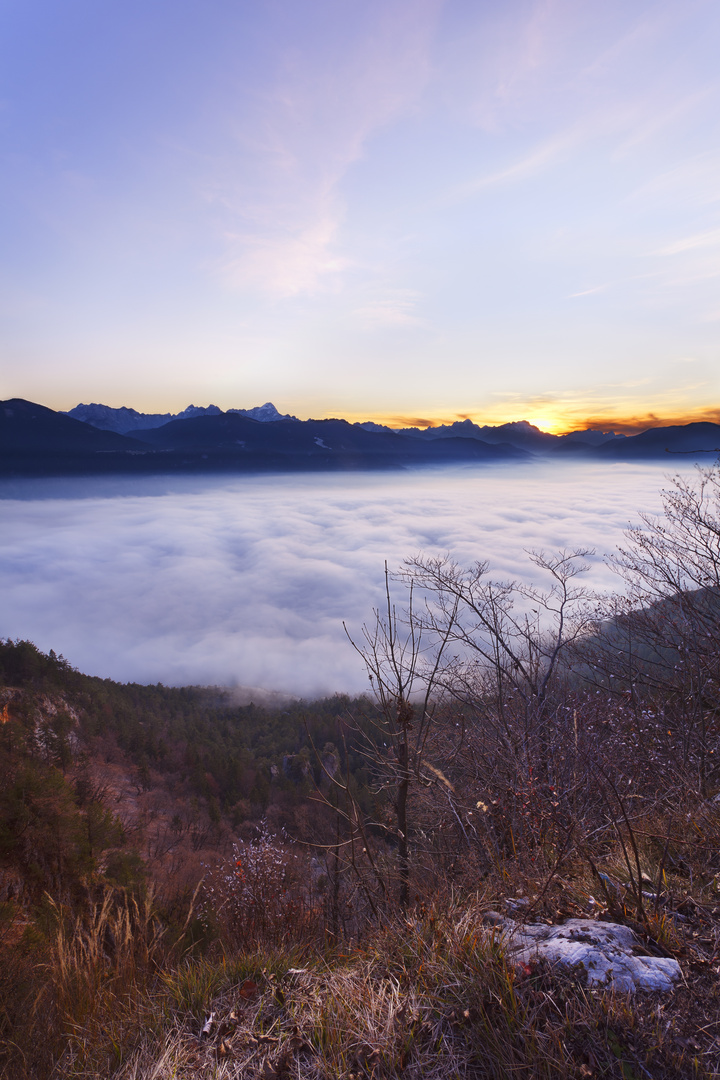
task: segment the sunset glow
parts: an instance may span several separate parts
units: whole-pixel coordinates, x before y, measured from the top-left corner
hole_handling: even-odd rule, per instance
[[[351,422],[363,422],[369,420],[396,429],[411,427],[425,428],[451,424],[468,419],[479,426],[487,425],[496,426],[524,419],[546,433],[559,434],[590,429],[632,435],[651,428],[681,425],[700,422],[720,423],[720,408],[701,409],[691,412],[677,414],[656,412],[632,413],[594,414],[590,402],[586,414],[575,411],[571,413],[536,413],[521,403],[514,411],[490,409],[472,414],[452,414],[419,416],[376,413],[370,414],[347,414],[343,417]]]

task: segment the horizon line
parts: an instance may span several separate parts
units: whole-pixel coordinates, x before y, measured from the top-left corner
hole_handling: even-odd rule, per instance
[[[653,428],[677,426],[685,426],[691,423],[706,422],[720,425],[720,405],[666,413],[655,410],[617,415],[605,411],[593,412],[581,418],[570,416],[563,410],[548,408],[534,410],[531,405],[522,417],[504,411],[499,415],[488,417],[485,409],[451,413],[439,416],[419,416],[415,414],[389,413],[375,410],[361,413],[346,409],[330,410],[325,417],[309,416],[305,419],[343,419],[350,423],[376,423],[394,430],[409,428],[430,429],[469,421],[479,427],[499,427],[514,423],[529,423],[543,433],[559,436],[585,431],[597,431],[610,435],[634,435]],[[105,405],[102,401],[77,404],[101,404],[110,409],[132,408],[142,415],[177,415],[185,410],[139,410],[132,406]],[[242,407],[246,412],[263,406],[259,405],[246,408],[239,406],[217,407],[224,413]],[[293,407],[279,408],[271,402],[264,402],[272,404],[282,415],[293,415]],[[68,413],[78,406],[67,409],[53,408],[54,412]],[[209,403],[198,408],[212,408],[214,403]],[[192,407],[193,402],[184,409]]]

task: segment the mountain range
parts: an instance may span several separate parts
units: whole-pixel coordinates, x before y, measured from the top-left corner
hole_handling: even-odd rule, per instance
[[[186,419],[207,415],[221,415],[223,411],[214,405],[203,407],[190,405],[180,413],[151,414],[141,413],[134,409],[125,407],[115,408],[100,404],[81,404],[64,414],[100,429],[112,431],[122,434],[159,427],[173,420]],[[297,420],[296,417],[281,413],[269,402],[249,410],[237,409],[226,410],[230,413],[242,415],[263,422],[282,420]]]
[[[591,430],[558,436],[543,432],[526,421],[481,427],[467,420],[431,428],[392,429],[372,422],[353,424],[341,419],[301,420],[281,413],[270,403],[249,410],[190,406],[178,414],[144,414],[128,408],[115,409],[99,404],[79,405],[67,414],[18,398],[0,402],[0,476],[11,477],[105,474],[232,473],[275,471],[386,469],[431,465],[530,461],[539,457],[618,461],[650,460],[678,454],[705,460],[720,449],[720,424],[704,423],[652,428],[632,437]]]

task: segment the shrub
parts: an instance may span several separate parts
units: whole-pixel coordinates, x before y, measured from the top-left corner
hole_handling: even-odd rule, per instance
[[[305,861],[294,851],[284,831],[278,836],[271,831],[263,819],[254,839],[249,842],[241,840],[233,844],[231,856],[212,869],[205,878],[202,910],[208,922],[217,922],[233,946],[251,947],[260,944],[281,944],[299,936],[305,938],[311,935],[319,914],[311,904],[311,885],[308,879],[303,882],[301,871]]]

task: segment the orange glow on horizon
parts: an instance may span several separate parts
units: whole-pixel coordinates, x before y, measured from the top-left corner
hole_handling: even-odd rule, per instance
[[[670,414],[661,415],[654,412],[648,412],[644,414],[619,417],[613,417],[605,415],[591,415],[581,423],[575,423],[567,430],[580,430],[590,427],[603,430],[612,430],[617,433],[632,435],[651,428],[687,425],[691,423],[704,422],[720,424],[720,407],[710,407],[676,415]]]
[[[681,402],[676,412],[664,402],[634,409],[632,403],[610,400],[600,404],[573,399],[557,400],[537,397],[492,403],[471,411],[427,410],[420,413],[401,413],[370,409],[362,412],[327,402],[314,407],[307,402],[277,397],[274,403],[280,413],[295,415],[301,419],[342,417],[351,423],[373,422],[395,429],[414,427],[425,429],[469,420],[480,427],[486,425],[494,427],[513,422],[527,421],[545,432],[557,435],[589,429],[632,435],[655,427],[680,426],[695,422],[709,422],[720,425],[720,404],[693,407]],[[187,405],[165,400],[161,407],[147,401],[133,400],[131,406],[142,412],[178,413]],[[236,406],[235,396],[228,402],[220,395],[210,395],[221,410]],[[49,407],[57,410],[74,407],[69,403],[42,402]],[[207,399],[203,393],[188,394],[196,403],[205,404]],[[111,397],[111,407],[119,407]],[[255,404],[261,404],[261,394]]]
[[[562,420],[557,418],[553,419],[548,415],[538,416],[532,414],[523,418],[543,432],[553,434],[562,434],[567,430],[566,425]]]
[[[687,425],[696,422],[706,422],[720,424],[720,406],[700,408],[676,414],[670,412],[650,411],[631,413],[594,412],[589,408],[585,414],[578,416],[579,409],[536,412],[533,408],[521,405],[511,412],[505,407],[502,411],[491,409],[485,412],[446,414],[422,417],[406,415],[375,413],[368,415],[340,413],[351,422],[371,421],[395,429],[411,427],[427,428],[448,425],[468,419],[479,426],[496,426],[515,421],[526,420],[543,431],[553,434],[562,434],[590,429],[629,435],[637,434],[650,428]]]

